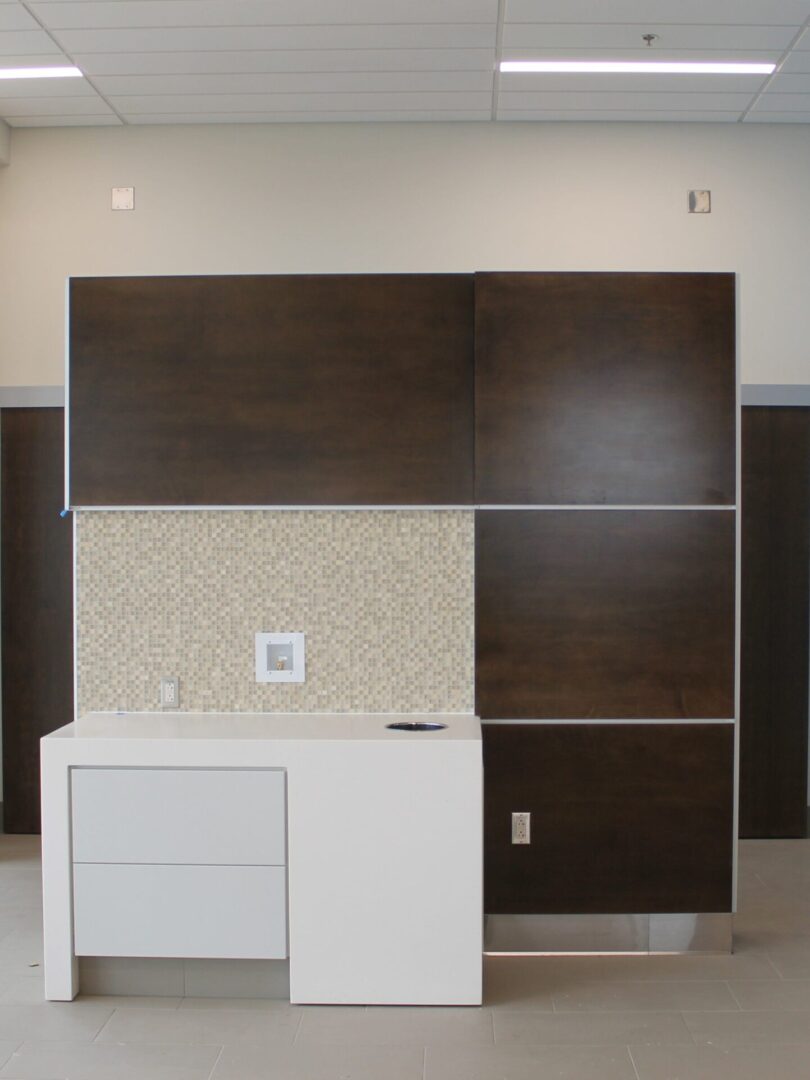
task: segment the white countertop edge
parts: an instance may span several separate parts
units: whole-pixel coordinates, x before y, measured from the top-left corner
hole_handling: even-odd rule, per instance
[[[481,724],[479,718],[470,713],[193,713],[159,711],[155,712],[92,712],[44,737],[43,742],[126,740],[185,741],[189,740],[274,741],[379,741],[383,742],[416,741],[422,743],[456,741],[481,741]],[[417,722],[438,722],[448,725],[444,729],[430,732],[392,731],[385,726],[396,721]]]

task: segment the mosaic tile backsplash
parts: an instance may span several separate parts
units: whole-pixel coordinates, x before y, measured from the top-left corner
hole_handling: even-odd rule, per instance
[[[451,712],[473,710],[474,566],[473,513],[468,511],[91,511],[77,512],[77,647],[79,715],[92,710],[157,710],[160,677],[179,675],[181,711],[320,711]],[[306,633],[306,681],[301,684],[259,684],[255,682],[254,635],[258,630]]]

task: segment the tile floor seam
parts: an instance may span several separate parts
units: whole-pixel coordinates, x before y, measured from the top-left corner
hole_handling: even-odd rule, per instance
[[[726,984],[731,995],[737,1004],[739,1010],[744,1011],[741,1003],[739,997],[735,994],[732,982],[729,980]]]
[[[291,1043],[292,1046],[300,1045],[298,1041],[303,1023],[304,1015],[303,1007],[300,1012]]]
[[[686,1010],[682,1010],[679,1014],[684,1027],[691,1041],[691,1045],[696,1046],[698,1045],[694,1032],[687,1022],[686,1015]]]
[[[112,1020],[115,1015],[119,1010],[117,1008],[113,1008],[110,1014],[90,1041],[92,1043],[98,1043],[100,1037],[107,1026]]]
[[[219,1052],[216,1058],[208,1075],[207,1080],[212,1080],[213,1076],[222,1057],[225,1049],[224,1045],[219,1046]]]
[[[641,1080],[637,1065],[633,1056],[631,1045],[627,1045],[626,1049],[635,1075],[636,1080]]]

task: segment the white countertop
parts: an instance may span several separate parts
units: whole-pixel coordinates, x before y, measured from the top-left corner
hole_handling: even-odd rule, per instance
[[[186,713],[161,711],[157,712],[92,712],[48,735],[45,739],[98,740],[133,739],[166,740],[243,740],[408,741],[417,740],[424,743],[482,739],[479,718],[471,714],[449,714],[317,713]],[[416,722],[438,722],[448,725],[444,730],[422,732],[389,730],[386,725],[397,721]]]

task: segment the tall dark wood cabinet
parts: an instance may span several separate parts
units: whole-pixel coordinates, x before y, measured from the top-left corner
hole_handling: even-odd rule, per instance
[[[72,521],[59,515],[64,503],[64,429],[62,408],[5,408],[0,411],[0,454],[2,461],[2,689],[4,829],[11,833],[38,833],[40,829],[40,791],[39,738],[73,720]]]
[[[808,659],[810,652],[810,407],[752,407],[742,409],[742,547],[740,767],[740,835],[746,837],[804,837],[807,833]]]
[[[485,890],[488,915],[731,912],[732,908],[735,701],[736,395],[734,276],[729,274],[494,273],[476,275],[476,500],[484,507],[476,511],[476,708],[485,723]],[[512,844],[511,814],[529,811],[533,816],[530,846]]]

